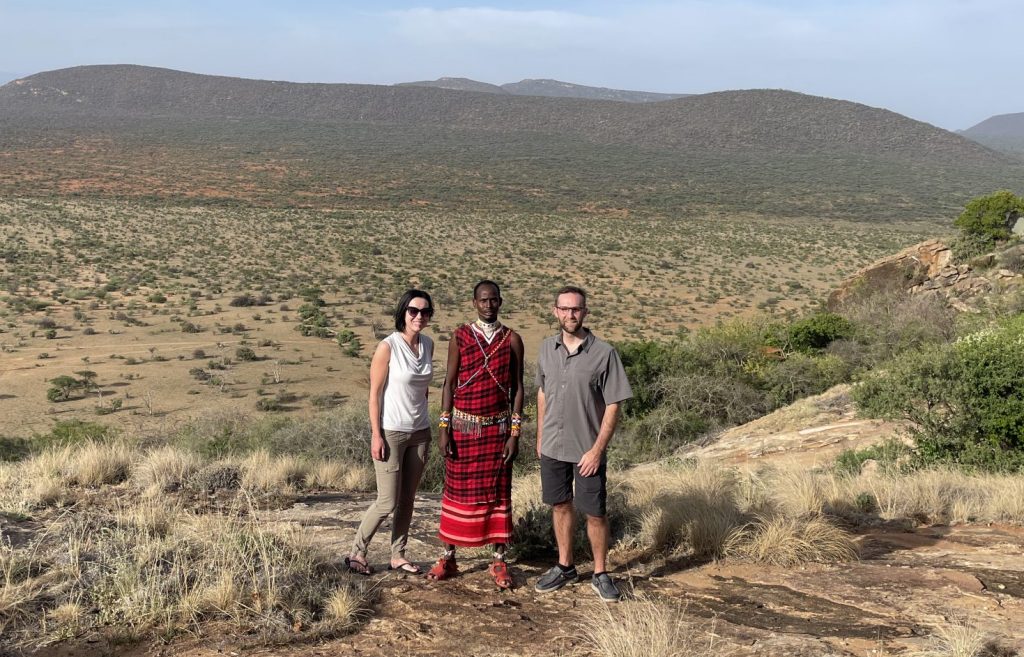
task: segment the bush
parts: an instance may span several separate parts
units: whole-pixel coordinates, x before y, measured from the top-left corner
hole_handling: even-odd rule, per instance
[[[242,346],[237,348],[235,352],[235,356],[238,361],[248,362],[257,360],[257,356],[254,350],[249,347]]]
[[[934,346],[904,355],[884,371],[875,373],[854,389],[854,397],[863,412],[875,416],[910,420],[918,459],[924,463],[950,463],[992,470],[1018,470],[1024,467],[1024,349],[1024,317],[1019,317],[1001,326],[977,332],[951,344]]]
[[[975,198],[969,202],[953,224],[962,231],[964,237],[975,238],[979,244],[993,245],[996,241],[1008,239],[1014,224],[1024,212],[1024,199],[1007,190],[1001,190],[989,195]]]
[[[823,349],[835,340],[853,337],[854,325],[848,320],[840,315],[829,312],[822,312],[797,321],[789,325],[787,329],[788,344],[791,349],[805,352]]]

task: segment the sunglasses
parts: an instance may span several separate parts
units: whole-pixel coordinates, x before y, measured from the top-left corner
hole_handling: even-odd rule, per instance
[[[407,311],[410,316],[414,318],[422,314],[426,318],[432,317],[433,313],[433,309],[428,307],[426,308],[419,308],[411,306],[407,307]]]

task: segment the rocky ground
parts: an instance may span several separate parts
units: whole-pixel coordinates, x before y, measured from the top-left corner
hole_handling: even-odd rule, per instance
[[[966,621],[992,638],[991,656],[1024,654],[1024,528],[1013,526],[915,526],[880,522],[856,534],[861,556],[858,562],[836,565],[813,564],[795,568],[687,560],[645,560],[624,551],[614,552],[615,575],[628,595],[626,602],[596,611],[614,616],[650,597],[673,601],[696,633],[716,640],[714,651],[679,654],[822,656],[914,655],[933,648],[936,628]],[[581,638],[580,620],[602,606],[586,582],[546,595],[534,593],[533,584],[550,561],[530,561],[514,563],[515,591],[497,592],[486,572],[488,554],[472,550],[460,555],[461,576],[439,584],[387,571],[387,527],[373,544],[370,559],[378,571],[364,580],[374,608],[356,632],[338,639],[308,644],[268,647],[229,628],[198,638],[180,639],[168,646],[137,646],[132,653],[179,655],[365,655],[369,656],[448,655],[597,655]],[[830,460],[839,450],[874,442],[895,432],[892,425],[853,418],[844,387],[723,434],[714,444],[690,450],[693,455],[746,467],[777,460],[812,465]],[[304,498],[285,509],[264,512],[264,520],[304,528],[321,543],[343,556],[371,495],[323,494]],[[434,534],[439,507],[437,496],[425,495],[420,497],[408,555],[426,568],[440,551]],[[48,650],[53,655],[126,654],[123,648],[98,644]]]

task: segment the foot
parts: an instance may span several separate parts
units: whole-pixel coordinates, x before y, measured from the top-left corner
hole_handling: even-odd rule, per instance
[[[535,591],[542,593],[552,592],[559,589],[568,584],[575,583],[579,578],[577,570],[574,566],[564,569],[559,565],[556,565],[543,574],[538,580],[535,586]]]
[[[606,571],[601,573],[595,573],[592,578],[591,585],[602,601],[609,602],[619,602],[621,599],[621,593],[615,583]]]
[[[449,557],[441,556],[438,560],[426,575],[427,579],[433,581],[439,581],[447,579],[457,575],[458,569],[456,561],[454,556]]]
[[[490,565],[489,569],[489,573],[495,581],[496,586],[500,589],[511,589],[513,582],[508,570],[506,562],[502,559],[494,559]]]
[[[369,575],[373,573],[373,569],[368,563],[364,555],[354,553],[346,557],[344,561],[350,572],[363,575]]]
[[[416,564],[404,559],[400,559],[396,560],[392,560],[389,565],[388,570],[396,570],[411,574],[417,575],[422,573],[422,569]]]

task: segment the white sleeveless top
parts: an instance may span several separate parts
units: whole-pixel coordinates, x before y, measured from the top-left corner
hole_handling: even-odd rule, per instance
[[[383,393],[381,426],[383,430],[410,432],[430,428],[427,396],[428,387],[432,379],[432,367],[433,345],[432,339],[421,333],[419,337],[419,356],[415,355],[400,333],[396,331],[383,340],[390,346],[390,357],[388,374]]]

